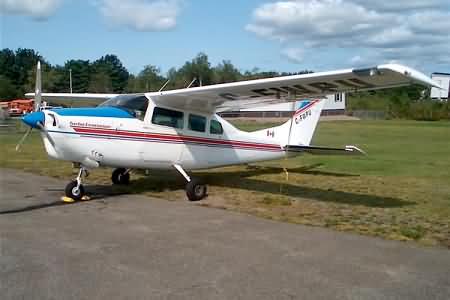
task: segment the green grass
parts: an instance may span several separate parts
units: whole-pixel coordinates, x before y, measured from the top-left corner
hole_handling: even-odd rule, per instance
[[[439,245],[450,247],[450,122],[379,121],[338,121],[320,123],[312,144],[327,146],[357,145],[368,153],[369,157],[331,157],[306,155],[286,160],[274,161],[246,166],[237,166],[196,172],[196,176],[203,177],[209,184],[209,197],[201,205],[238,211],[276,220],[319,226],[400,240],[409,240],[428,245]],[[47,158],[38,135],[32,134],[20,153],[14,152],[14,146],[20,138],[20,134],[1,134],[0,167],[17,168],[36,173],[69,179],[74,176],[70,163],[51,160]],[[140,172],[133,175],[133,183],[125,189],[114,188],[122,192],[139,193],[170,200],[185,201],[183,179],[178,176],[167,176],[159,172],[146,177]],[[86,184],[109,184],[110,170],[101,169],[93,172]],[[236,126],[249,130],[273,126],[256,122],[238,122]]]

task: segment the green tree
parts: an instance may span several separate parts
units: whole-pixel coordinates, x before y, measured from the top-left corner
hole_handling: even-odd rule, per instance
[[[225,83],[234,82],[239,80],[243,77],[242,76],[238,69],[234,67],[234,65],[229,60],[225,60],[220,63],[220,64],[213,68],[213,79],[214,83]]]
[[[2,49],[0,52],[0,75],[2,75],[10,80],[14,80],[16,75],[15,72],[15,60],[15,52],[9,49]]]
[[[26,91],[26,86],[29,82],[28,74],[35,67],[38,60],[45,64],[43,59],[38,53],[31,49],[25,49],[19,48],[15,52],[9,49],[2,49],[0,52],[0,75],[2,75],[4,84],[7,84],[7,87],[3,88],[3,93],[2,97],[11,98],[21,97]],[[14,87],[14,90],[10,87]]]
[[[119,58],[115,55],[108,54],[95,61],[92,65],[92,72],[94,73],[98,72],[102,72],[106,74],[111,78],[112,90],[113,92],[118,93],[124,92],[127,86],[127,82],[129,77],[129,73],[125,67],[124,67]]]
[[[213,71],[208,60],[208,56],[203,53],[199,53],[191,62],[187,62],[177,71],[186,82],[191,82],[194,78],[197,79],[193,86],[208,85],[213,84]]]
[[[162,87],[166,80],[161,74],[161,72],[159,68],[155,66],[151,65],[146,65],[136,78],[137,91],[141,92],[156,91]]]
[[[67,92],[69,91],[70,81],[70,74],[69,70],[72,70],[72,85],[74,93],[85,93],[89,92],[90,72],[91,72],[90,68],[90,64],[88,60],[68,60],[64,66],[64,70],[61,75],[60,81],[58,83],[58,87],[63,89]]]
[[[110,75],[104,70],[100,70],[90,75],[89,89],[88,87],[89,92],[94,93],[111,93],[113,92],[112,81]]]
[[[9,100],[20,97],[21,95],[19,94],[17,89],[10,79],[3,75],[0,75],[0,100]]]

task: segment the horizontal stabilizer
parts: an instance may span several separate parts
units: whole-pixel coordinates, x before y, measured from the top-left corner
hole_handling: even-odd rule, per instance
[[[303,152],[316,155],[365,155],[367,154],[356,146],[349,145],[344,148],[334,148],[315,146],[306,146],[292,145],[288,145],[284,147],[287,152]]]

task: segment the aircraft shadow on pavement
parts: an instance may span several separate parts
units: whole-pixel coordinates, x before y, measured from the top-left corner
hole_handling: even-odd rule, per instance
[[[382,208],[395,207],[401,207],[416,204],[413,202],[391,197],[383,197],[375,195],[347,192],[308,186],[307,182],[301,185],[288,183],[288,181],[280,183],[251,177],[259,175],[270,174],[281,174],[285,172],[282,168],[264,167],[255,168],[251,167],[250,169],[225,176],[220,173],[202,173],[208,178],[207,181],[212,186],[230,187],[247,190],[264,192],[279,195],[281,189],[283,195],[298,198],[305,198],[319,201],[330,202],[353,205],[361,205],[369,207],[378,207]],[[305,166],[287,170],[290,173],[295,173],[339,177],[358,177],[359,175],[313,170],[321,164],[314,164],[316,165]]]
[[[87,201],[76,201],[72,203],[67,203],[62,201],[60,197],[64,196],[64,189],[47,188],[43,190],[50,192],[60,192],[60,195],[55,196],[56,200],[50,202],[34,204],[16,207],[0,211],[0,215],[12,214],[25,212],[42,209],[53,207],[68,205],[75,205],[91,201],[100,200],[111,200],[120,195],[128,194],[128,192],[116,188],[112,188],[111,185],[89,185],[85,187],[89,195],[90,199]]]
[[[287,181],[282,183],[270,181],[252,177],[260,175],[281,174],[285,172],[283,168],[254,166],[250,165],[244,170],[223,170],[203,172],[195,172],[194,176],[201,178],[211,187],[215,186],[268,193],[276,195],[282,195],[296,198],[300,201],[305,198],[320,201],[380,208],[401,207],[415,204],[416,203],[392,197],[384,197],[373,195],[339,191],[308,186],[307,182],[301,185],[292,184]],[[167,171],[158,171],[158,173],[135,179],[129,186],[114,186],[110,184],[100,185],[85,184],[86,191],[92,201],[100,200],[109,201],[120,195],[131,194],[139,194],[147,192],[157,192],[181,190],[185,188],[185,181],[178,173]],[[67,204],[58,199],[52,202],[27,206],[0,211],[0,214],[11,214],[64,205],[78,205],[86,201],[79,201]],[[292,173],[338,177],[357,177],[358,175],[315,170],[320,164],[289,169],[288,173]],[[58,189],[63,197],[63,189]]]

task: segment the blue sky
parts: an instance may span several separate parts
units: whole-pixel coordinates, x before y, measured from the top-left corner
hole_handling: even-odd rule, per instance
[[[240,1],[172,0],[0,0],[1,18],[1,35],[0,46],[14,49],[21,47],[37,49],[51,64],[62,64],[69,59],[96,59],[105,54],[117,54],[130,72],[137,73],[147,64],[157,65],[164,73],[171,67],[178,67],[201,51],[207,53],[213,66],[226,58],[242,70],[250,70],[256,67],[262,70],[293,71],[311,69],[316,71],[393,62],[406,64],[428,73],[435,71],[450,72],[450,43],[448,37],[450,30],[450,10],[447,0],[419,0],[401,1],[391,4],[381,0],[365,1],[360,0],[270,1],[250,0]]]

